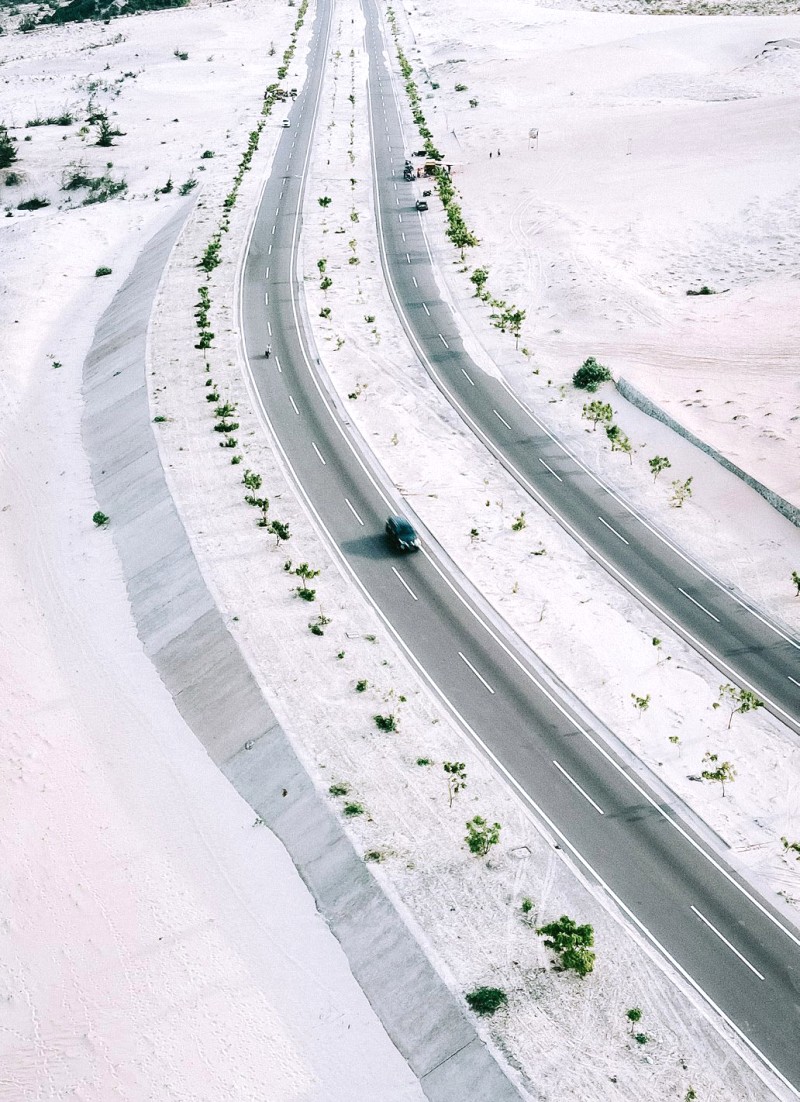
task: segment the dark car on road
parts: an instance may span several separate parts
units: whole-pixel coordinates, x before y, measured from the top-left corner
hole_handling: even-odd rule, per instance
[[[414,528],[405,518],[394,515],[387,519],[385,529],[387,538],[393,549],[399,552],[408,552],[419,549],[420,543],[419,538]]]
[[[416,211],[428,211],[428,202],[424,199],[418,199],[415,204]]]

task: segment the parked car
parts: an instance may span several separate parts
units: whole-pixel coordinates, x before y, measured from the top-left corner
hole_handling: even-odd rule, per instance
[[[290,121],[288,118],[284,118],[281,124],[283,128],[289,128],[291,124],[290,125]]]
[[[418,199],[415,204],[416,211],[428,211],[428,202],[424,199]]]
[[[385,529],[387,538],[393,549],[399,552],[408,552],[419,549],[420,545],[419,537],[411,524],[403,517],[392,515],[387,519]]]

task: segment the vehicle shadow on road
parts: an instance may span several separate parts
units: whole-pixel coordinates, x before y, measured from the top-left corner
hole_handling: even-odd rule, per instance
[[[354,539],[341,542],[341,550],[347,555],[367,559],[377,560],[394,558],[396,554],[389,546],[385,536],[381,533],[370,534]]]

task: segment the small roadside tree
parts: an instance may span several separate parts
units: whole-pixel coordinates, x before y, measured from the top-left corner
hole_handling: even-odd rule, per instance
[[[274,519],[269,524],[269,531],[276,536],[276,546],[282,541],[286,541],[290,539],[290,528],[289,523]]]
[[[242,482],[247,489],[251,491],[257,491],[262,486],[262,480],[261,476],[247,468],[242,476]]]
[[[672,483],[672,494],[670,498],[670,504],[676,508],[681,508],[685,502],[692,496],[692,490],[691,485],[693,480],[693,476],[688,477],[685,481],[675,480]]]
[[[592,431],[596,431],[597,425],[601,423],[605,425],[610,425],[613,417],[613,410],[610,404],[595,400],[589,403],[583,405],[582,416],[590,421],[594,427]]]
[[[481,267],[477,267],[470,276],[470,280],[476,288],[476,296],[480,298],[482,294],[489,275],[488,269]]]
[[[719,687],[720,702],[726,701],[731,708],[728,726],[729,730],[731,726],[733,717],[737,713],[743,714],[764,707],[764,702],[752,691],[738,688],[732,684],[726,683]]]
[[[447,777],[449,806],[452,807],[454,797],[464,788],[467,786],[467,776],[465,763],[461,762],[443,762],[443,769]]]
[[[638,712],[641,718],[641,714],[649,708],[651,697],[649,693],[644,696],[638,696],[631,692],[631,697]]]
[[[725,787],[726,783],[730,783],[736,778],[736,771],[732,763],[727,761],[719,762],[717,754],[707,752],[703,758],[703,762],[708,764],[708,768],[703,770],[701,774],[702,779],[708,781],[714,781],[721,784],[723,799],[725,796]]]
[[[796,571],[792,571],[792,581],[796,588],[796,596],[800,596],[800,572]]]
[[[641,1008],[636,1007],[626,1010],[626,1017],[629,1021],[631,1034],[632,1032],[633,1034],[635,1025],[641,1020],[642,1014]]]
[[[470,852],[478,856],[486,856],[492,846],[499,843],[501,827],[499,823],[490,824],[482,816],[476,816],[466,823],[467,833],[465,837]]]
[[[611,446],[612,451],[620,451],[628,455],[632,464],[632,445],[628,436],[615,424],[611,424],[606,427],[606,434]]]
[[[650,458],[648,462],[655,481],[660,473],[672,467],[671,463],[667,457],[657,455],[651,458]]]
[[[259,527],[267,527],[268,523],[269,499],[265,497],[260,498],[250,494],[245,497],[246,503],[260,510],[261,516],[257,522]]]

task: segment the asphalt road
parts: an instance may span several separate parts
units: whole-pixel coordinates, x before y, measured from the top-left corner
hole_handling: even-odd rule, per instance
[[[685,974],[785,1079],[800,1089],[800,942],[765,902],[754,895],[580,723],[568,704],[555,696],[520,655],[511,650],[470,597],[427,550],[401,559],[389,553],[381,533],[387,512],[399,511],[361,457],[314,370],[314,354],[302,327],[302,289],[295,270],[302,200],[331,18],[331,3],[319,0],[313,32],[308,80],[289,114],[292,124],[283,134],[256,219],[245,265],[240,299],[245,347],[259,399],[307,504],[340,552],[354,580],[371,599],[421,674],[463,726],[486,750],[586,873],[601,883],[655,947]],[[593,479],[568,467],[570,461],[546,435],[540,447],[530,419],[502,389],[482,379],[460,348],[454,329],[435,298],[424,237],[412,204],[412,189],[396,179],[406,150],[390,111],[392,87],[371,17],[368,30],[373,123],[386,106],[385,161],[376,160],[388,264],[415,318],[415,336],[430,359],[430,333],[416,334],[425,301],[443,357],[436,369],[462,375],[470,394],[481,386],[489,413],[475,409],[483,424],[497,412],[507,424],[509,455],[545,463],[583,496],[577,520],[599,513],[589,502]],[[639,524],[604,493],[602,516],[627,539]],[[765,665],[780,661],[783,643],[768,636],[762,643],[746,643],[747,653],[760,654]],[[636,568],[652,578],[659,598],[668,593],[661,566],[652,562]],[[751,613],[734,609],[725,615],[743,641]],[[719,594],[700,592],[697,579],[687,591],[698,600],[723,603]],[[406,240],[391,232],[392,213]]]

